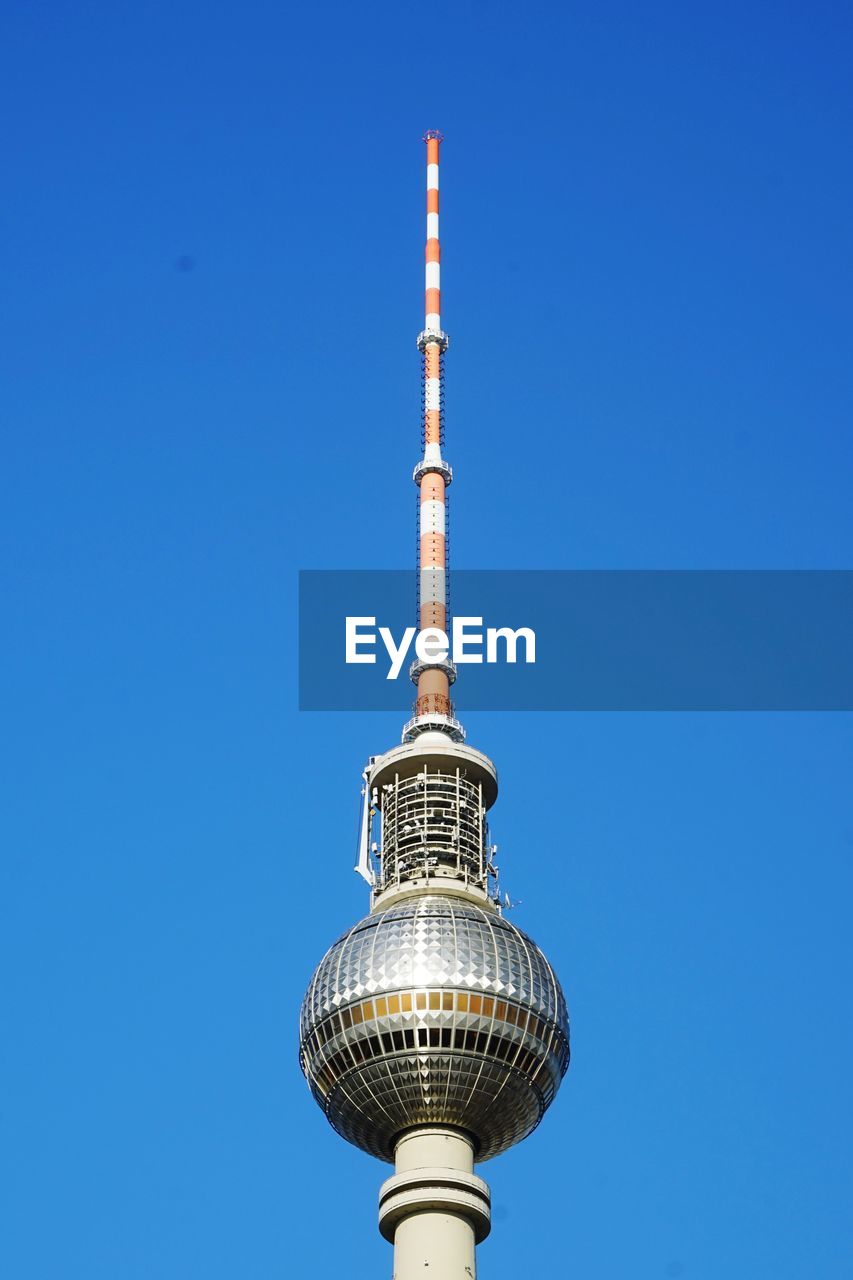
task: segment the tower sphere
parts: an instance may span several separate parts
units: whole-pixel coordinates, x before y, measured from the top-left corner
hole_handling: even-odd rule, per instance
[[[332,1125],[343,1137],[370,1154],[392,1162],[396,1138],[413,1126],[437,1124],[456,1127],[471,1136],[478,1161],[493,1157],[524,1138],[535,1128],[556,1093],[569,1062],[569,1028],[564,994],[549,963],[535,942],[491,908],[451,894],[424,893],[375,912],[357,923],[331,947],[315,971],[301,1008],[300,1062],[313,1093]]]

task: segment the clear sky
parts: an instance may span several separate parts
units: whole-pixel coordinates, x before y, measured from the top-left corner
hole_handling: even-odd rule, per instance
[[[474,5],[82,3],[6,6],[2,60],[3,462],[2,1070],[2,1274],[12,1280],[169,1280],[390,1275],[391,1253],[376,1231],[376,1189],[388,1170],[337,1139],[311,1100],[296,1064],[297,1011],[305,984],[326,946],[367,907],[352,868],[360,770],[366,755],[394,744],[404,715],[299,715],[296,710],[296,571],[301,567],[405,567],[413,556],[422,294],[424,128],[443,129],[443,318],[448,329],[448,455],[455,468],[452,559],[471,568],[851,568],[851,15],[839,4]],[[471,741],[496,757],[504,786],[493,823],[518,921],[545,949],[565,983],[573,1022],[573,1063],[553,1110],[531,1140],[482,1170],[493,1185],[496,1228],[479,1253],[483,1280],[574,1274],[588,1280],[795,1280],[851,1276],[851,944],[853,726],[849,715],[465,715],[463,682],[457,702]]]

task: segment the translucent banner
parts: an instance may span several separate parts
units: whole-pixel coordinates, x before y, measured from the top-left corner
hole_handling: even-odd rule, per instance
[[[452,571],[445,634],[418,633],[416,573],[400,571],[309,570],[299,574],[299,700],[303,710],[397,710],[406,714],[415,694],[408,675],[413,661],[452,662],[459,679],[452,692],[463,710],[727,710],[853,710],[853,571]]]

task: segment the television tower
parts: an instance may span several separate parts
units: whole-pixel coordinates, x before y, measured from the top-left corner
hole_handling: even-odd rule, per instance
[[[339,1135],[396,1168],[379,1192],[379,1229],[394,1246],[394,1280],[475,1280],[475,1247],[490,1231],[490,1192],[473,1168],[531,1134],[554,1097],[570,1060],[567,1009],[559,982],[540,948],[503,916],[487,816],[499,793],[495,766],[487,756],[468,745],[449,698],[456,671],[447,660],[412,663],[417,698],[400,745],[370,759],[365,767],[358,870],[371,886],[370,912],[335,942],[318,965],[302,1003],[299,1060],[313,1095]],[[439,220],[439,133],[430,130],[427,136],[426,324],[416,340],[423,360],[423,456],[413,471],[419,490],[419,628],[448,629],[446,494],[453,473],[444,458],[443,365],[449,339],[441,327]]]

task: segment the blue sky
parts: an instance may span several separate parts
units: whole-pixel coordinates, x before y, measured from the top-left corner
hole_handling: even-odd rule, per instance
[[[363,758],[397,740],[401,715],[299,715],[296,710],[295,603],[299,567],[407,567],[413,554],[422,274],[424,128],[444,130],[442,231],[455,564],[478,568],[851,568],[851,18],[837,5],[358,6],[176,3],[6,7],[3,95],[3,577],[2,1141],[5,1208],[0,1270],[16,1280],[106,1280],[390,1274],[391,1254],[375,1228],[375,1199],[385,1168],[339,1141],[317,1111],[297,1070],[296,1020],[303,987],[325,948],[367,905],[351,864]],[[479,1259],[484,1278],[580,1273],[590,1280],[850,1276],[851,889],[853,732],[849,715],[465,715],[463,682],[457,700],[471,740],[496,758],[504,787],[492,823],[520,924],[542,944],[564,981],[573,1018],[573,1064],[553,1111],[532,1139],[483,1170],[493,1186],[496,1226]]]

